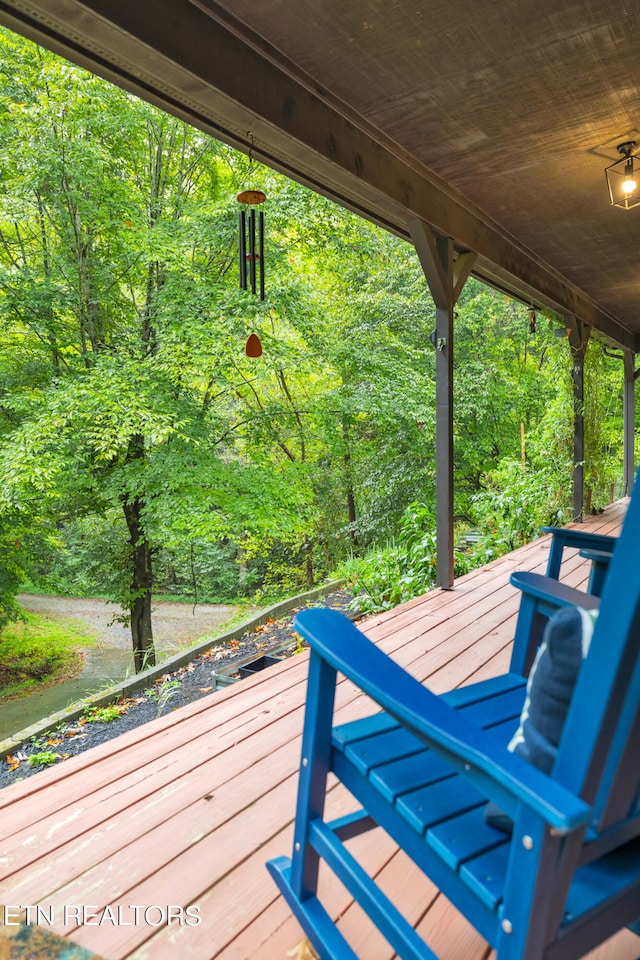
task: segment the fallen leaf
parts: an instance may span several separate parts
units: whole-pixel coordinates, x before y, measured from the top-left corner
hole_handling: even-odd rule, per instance
[[[7,771],[11,773],[19,768],[21,760],[16,757],[10,755],[6,755],[6,760],[9,766]]]
[[[199,692],[203,693],[207,693],[211,691],[213,688],[210,686],[208,687],[199,688]]]
[[[60,745],[63,741],[63,739],[59,738],[51,738],[46,741],[49,746],[56,746]]]
[[[287,952],[287,957],[292,957],[296,960],[318,960],[318,955],[307,938],[299,943],[291,950]]]

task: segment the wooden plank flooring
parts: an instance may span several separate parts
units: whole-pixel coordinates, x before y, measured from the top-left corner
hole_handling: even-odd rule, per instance
[[[264,862],[290,849],[308,657],[303,654],[257,675],[0,792],[0,904],[39,905],[54,915],[54,930],[110,960],[159,960],[179,956],[181,960],[268,960],[288,957],[303,936],[265,871]],[[492,675],[507,668],[519,596],[509,584],[509,574],[517,569],[545,572],[549,538],[543,538],[459,579],[453,591],[435,591],[365,623],[363,628],[382,648],[436,692]],[[377,831],[355,840],[369,869],[394,896],[443,960],[487,960],[489,947],[395,846]],[[370,928],[338,883],[325,879],[326,899],[360,954],[368,960],[391,960],[391,949]],[[640,952],[640,940],[624,932],[593,953],[592,960],[633,960]],[[340,722],[365,714],[367,702],[346,679],[339,685],[336,704]],[[582,526],[606,534],[618,532],[626,505],[618,503]],[[573,551],[563,565],[562,580],[585,589],[589,566]],[[163,922],[168,907],[198,906],[200,919],[198,926]],[[93,924],[64,924],[64,907],[92,907]],[[348,812],[351,798],[336,787],[328,798],[331,813]],[[146,921],[135,923],[133,905],[149,908]],[[109,904],[115,917],[102,911]]]

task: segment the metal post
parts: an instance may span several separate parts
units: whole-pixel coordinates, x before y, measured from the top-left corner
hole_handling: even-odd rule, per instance
[[[635,381],[636,377],[635,366],[635,355],[632,351],[624,350],[624,436],[623,459],[624,492],[627,496],[631,494],[634,482],[635,466]]]

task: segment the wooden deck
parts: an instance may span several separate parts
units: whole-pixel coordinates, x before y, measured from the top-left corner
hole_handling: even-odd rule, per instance
[[[53,929],[108,959],[163,960],[170,957],[182,960],[269,960],[294,956],[302,935],[263,867],[266,859],[290,850],[308,656],[304,654],[102,745],[0,793],[0,904],[39,906],[55,921]],[[366,633],[436,692],[494,674],[507,668],[519,594],[509,584],[509,574],[516,569],[544,572],[550,538],[544,538],[458,580],[453,591],[436,591],[365,623]],[[372,834],[356,840],[370,868],[396,896],[443,960],[486,960],[491,950],[387,838]],[[348,894],[334,882],[326,894],[342,925],[351,931],[355,950],[368,960],[390,960],[392,952],[350,905]],[[590,955],[598,960],[634,960],[640,953],[640,940],[625,931]],[[341,722],[366,712],[366,701],[349,682],[340,683],[336,702]],[[581,527],[604,533],[618,532],[625,504],[617,503]],[[163,924],[160,918],[167,907],[199,906],[200,925]],[[563,566],[563,581],[585,588],[589,566],[575,554]],[[83,905],[95,915],[86,926],[64,925],[64,909]],[[349,798],[334,790],[329,801],[334,811],[347,811]],[[134,923],[133,905],[149,908],[146,922]]]

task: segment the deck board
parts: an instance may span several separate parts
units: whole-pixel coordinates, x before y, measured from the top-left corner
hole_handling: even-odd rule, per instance
[[[266,873],[265,860],[290,850],[308,657],[304,653],[235,686],[205,698],[0,792],[0,903],[53,906],[56,931],[112,960],[161,960],[178,955],[187,960],[235,960],[284,957],[302,940],[301,931]],[[507,667],[519,598],[508,577],[516,569],[544,572],[550,543],[547,536],[459,579],[452,591],[437,590],[387,613],[369,618],[362,627],[377,644],[436,692],[494,675]],[[356,839],[370,870],[403,902],[412,920],[445,960],[486,960],[491,950],[389,839],[375,833]],[[69,904],[105,905],[199,905],[202,919],[199,926],[110,925],[63,926],[62,907]],[[371,931],[338,883],[325,881],[327,900],[366,960],[391,960],[394,951]],[[350,681],[342,680],[336,693],[337,722],[345,722],[367,713],[366,699]],[[593,953],[593,960],[630,960],[638,955],[638,941],[632,934],[622,934]],[[590,567],[575,551],[567,552],[561,579],[585,589]],[[615,533],[620,527],[625,504],[616,504],[582,526],[598,532]],[[329,792],[328,807],[335,816],[352,809],[352,801],[341,786]]]

